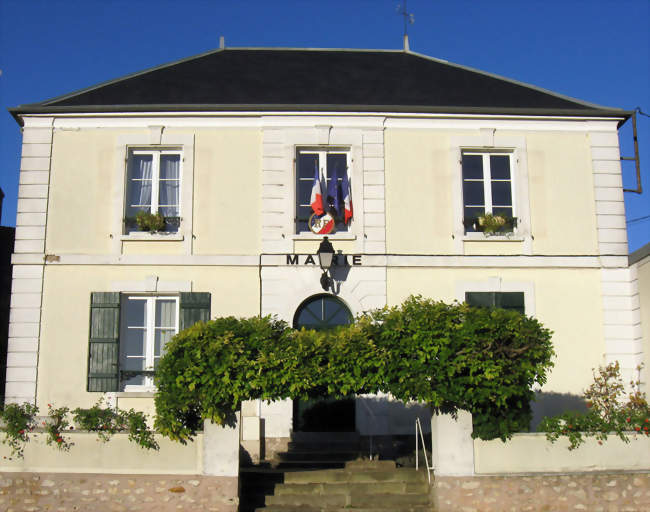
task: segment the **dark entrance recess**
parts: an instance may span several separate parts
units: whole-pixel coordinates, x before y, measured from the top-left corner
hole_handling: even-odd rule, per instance
[[[307,400],[293,400],[293,427],[295,432],[355,432],[355,397],[340,399],[332,398],[318,398]],[[311,297],[304,301],[298,308],[294,316],[293,324],[294,328],[299,329],[303,327],[307,329],[324,330],[351,323],[353,318],[350,311],[343,301],[332,295],[326,294],[321,294]]]

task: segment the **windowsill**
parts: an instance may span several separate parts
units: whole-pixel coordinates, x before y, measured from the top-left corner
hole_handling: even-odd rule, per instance
[[[326,236],[331,240],[357,240],[357,235],[353,233],[337,233],[324,235],[320,235],[309,232],[304,233],[296,234],[289,235],[288,238],[292,240],[320,241]]]
[[[475,232],[471,233],[465,233],[462,237],[462,241],[481,241],[518,242],[522,242],[525,238],[523,234],[513,233],[509,233],[497,235],[487,235],[481,232]]]
[[[125,235],[120,235],[120,240],[125,241],[184,241],[184,235],[177,233],[161,233],[139,232],[133,232]]]
[[[129,391],[117,392],[116,395],[117,398],[153,398],[155,394],[154,389],[150,391]]]

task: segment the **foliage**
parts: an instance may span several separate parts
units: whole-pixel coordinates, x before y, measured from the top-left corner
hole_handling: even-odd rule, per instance
[[[103,408],[100,401],[89,409],[77,408],[72,411],[75,424],[82,430],[96,432],[101,441],[106,442],[116,433],[125,430],[126,426],[123,415],[117,411],[109,407]]]
[[[53,444],[60,450],[68,452],[73,443],[71,443],[69,438],[65,438],[63,432],[71,425],[68,419],[69,407],[54,408],[51,404],[48,404],[48,420],[43,422],[43,427],[47,435],[46,441],[49,446]]]
[[[165,220],[163,216],[160,212],[154,213],[156,214],[143,210],[137,212],[135,220],[139,228],[144,231],[157,232],[163,230],[165,227]]]
[[[569,412],[557,416],[544,418],[540,424],[539,429],[545,432],[548,440],[553,443],[562,436],[568,437],[570,451],[582,445],[588,437],[594,437],[601,445],[608,439],[608,435],[614,434],[628,444],[630,431],[634,436],[638,433],[650,436],[650,407],[644,393],[640,392],[639,380],[629,382],[631,391],[626,398],[624,383],[620,374],[620,364],[616,361],[594,371],[594,381],[587,389],[584,394],[589,409],[587,413]]]
[[[29,434],[36,428],[35,419],[39,409],[36,406],[29,403],[17,404],[5,404],[4,410],[0,411],[0,418],[4,425],[2,429],[5,435],[3,440],[3,444],[7,444],[11,449],[13,457],[22,458],[24,453],[24,446],[29,440]]]
[[[156,427],[163,435],[184,442],[194,436],[204,419],[227,424],[244,399],[274,400],[386,392],[401,400],[427,402],[438,412],[456,413],[461,408],[474,414],[474,436],[486,439],[498,437],[505,440],[514,432],[528,426],[533,383],[544,384],[553,353],[550,332],[535,320],[512,311],[472,308],[464,304],[446,304],[411,296],[401,306],[373,311],[360,317],[351,325],[324,332],[289,329],[284,323],[267,317],[242,319],[230,317],[197,324],[178,334],[167,346],[156,373]]]
[[[149,450],[159,450],[159,445],[155,439],[155,433],[147,424],[147,414],[131,409],[128,411],[120,411],[120,420],[126,424],[129,440],[137,444],[142,448]]]
[[[148,450],[159,450],[153,429],[148,426],[146,414],[131,409],[127,411],[102,407],[101,400],[89,409],[77,408],[72,411],[73,420],[81,430],[86,430],[97,433],[100,440],[107,442],[115,432],[128,432],[129,440]],[[25,445],[29,440],[29,434],[37,428],[35,419],[39,408],[29,403],[21,404],[8,404],[0,414],[3,425],[1,429],[5,435],[2,443],[10,445],[14,457],[23,458]],[[41,422],[42,429],[46,436],[46,444],[54,446],[61,451],[68,451],[74,444],[63,434],[66,430],[75,428],[70,424],[70,409],[66,407],[56,408],[48,403],[48,418]]]
[[[490,213],[485,214],[477,217],[478,229],[481,230],[486,234],[493,234],[499,232],[509,232],[513,230],[515,220],[506,216],[500,215],[494,215]]]

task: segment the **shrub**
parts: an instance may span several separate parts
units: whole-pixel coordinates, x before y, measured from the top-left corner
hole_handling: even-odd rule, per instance
[[[194,437],[203,419],[228,424],[243,400],[255,399],[274,400],[288,398],[297,399],[381,392],[390,393],[399,400],[426,402],[437,412],[454,414],[461,408],[474,414],[474,437],[506,439],[529,424],[533,383],[543,384],[553,356],[551,333],[536,320],[511,311],[473,308],[463,304],[446,304],[411,296],[400,306],[373,311],[361,316],[354,324],[324,332],[290,329],[283,323],[267,317],[242,319],[230,317],[198,324],[178,334],[167,346],[156,373],[156,428],[166,436],[184,442]]]

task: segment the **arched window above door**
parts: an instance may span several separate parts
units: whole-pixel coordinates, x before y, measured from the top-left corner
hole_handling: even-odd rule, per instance
[[[329,329],[337,326],[350,324],[353,319],[351,312],[344,302],[335,296],[327,294],[320,294],[307,299],[298,307],[294,316],[293,323],[294,328],[299,329],[303,327],[307,329],[322,330]]]

